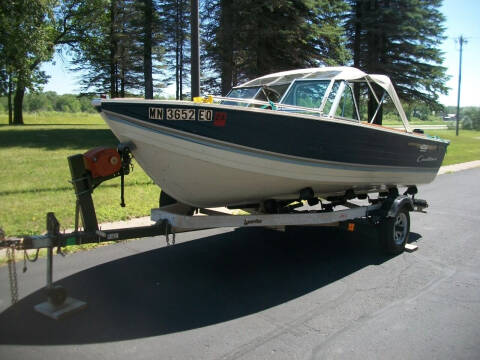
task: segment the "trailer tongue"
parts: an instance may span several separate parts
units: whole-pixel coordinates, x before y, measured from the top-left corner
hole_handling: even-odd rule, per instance
[[[337,199],[322,204],[318,209],[299,211],[297,206],[283,208],[283,213],[259,213],[244,215],[227,214],[209,209],[196,209],[196,215],[190,215],[190,207],[177,203],[151,210],[151,219],[155,222],[152,226],[133,227],[110,230],[100,230],[92,197],[93,192],[101,183],[117,177],[121,177],[121,206],[125,206],[124,199],[124,177],[130,173],[132,156],[130,151],[135,146],[131,143],[119,144],[118,149],[96,148],[84,154],[76,154],[68,158],[72,184],[76,195],[75,228],[71,233],[60,233],[60,224],[53,213],[47,213],[47,231],[45,235],[14,237],[5,237],[0,229],[0,248],[6,248],[9,256],[9,270],[12,293],[12,303],[16,302],[18,295],[16,291],[16,271],[14,259],[14,251],[47,248],[46,291],[48,300],[35,306],[35,310],[52,318],[57,319],[86,307],[85,302],[68,297],[65,288],[53,285],[53,248],[57,247],[59,251],[64,246],[165,235],[168,246],[175,243],[175,233],[221,227],[262,227],[283,228],[293,226],[337,226],[354,232],[358,223],[373,225],[377,227],[384,250],[390,254],[399,254],[408,246],[407,242],[410,228],[409,211],[423,211],[428,206],[425,200],[415,199],[416,187],[410,187],[403,195],[399,195],[398,190],[381,193],[377,199],[369,199],[368,205],[361,206],[348,201],[348,197]],[[81,216],[83,230],[79,231],[79,220]],[[335,207],[341,205],[343,209],[334,211]]]

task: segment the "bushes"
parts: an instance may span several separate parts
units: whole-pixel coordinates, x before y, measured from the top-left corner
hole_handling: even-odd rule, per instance
[[[472,108],[472,107],[464,110],[461,118],[462,126],[463,129],[472,130],[480,130],[480,108]]]
[[[94,96],[66,94],[59,95],[51,91],[50,92],[28,93],[25,96],[23,104],[23,110],[26,112],[36,112],[53,111],[73,113],[82,112],[94,113],[95,111],[91,103]],[[4,113],[8,111],[7,102],[7,98],[3,96],[0,100],[0,112]]]

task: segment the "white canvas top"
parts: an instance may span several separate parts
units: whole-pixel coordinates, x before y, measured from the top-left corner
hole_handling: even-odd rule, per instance
[[[321,67],[319,68],[311,68],[287,71],[270,74],[251,80],[239,86],[242,87],[251,86],[268,85],[289,83],[296,79],[323,79],[327,80],[336,79],[353,80],[365,77],[367,74],[360,70],[353,67]]]
[[[369,75],[359,69],[352,67],[320,67],[318,68],[311,68],[287,71],[266,75],[249,81],[239,86],[240,87],[288,84],[297,79],[339,80],[351,81],[355,82],[360,81],[372,82],[377,84],[385,90],[394,104],[407,131],[411,131],[403,108],[397,94],[389,77],[384,75],[373,74]]]

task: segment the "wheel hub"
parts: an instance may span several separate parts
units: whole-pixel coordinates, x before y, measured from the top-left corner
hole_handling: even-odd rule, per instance
[[[397,245],[401,245],[404,241],[408,231],[407,225],[408,223],[406,214],[402,212],[400,212],[395,219],[394,230],[394,240]]]

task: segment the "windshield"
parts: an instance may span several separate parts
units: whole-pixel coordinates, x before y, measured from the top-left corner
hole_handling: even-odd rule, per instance
[[[283,85],[267,86],[246,87],[242,87],[234,88],[229,92],[227,96],[228,98],[249,99],[254,99],[260,101],[266,101],[278,102],[283,94],[288,87],[288,83]],[[249,106],[260,107],[262,106],[258,104],[251,104],[247,102],[238,102],[225,100],[220,103],[230,105]]]
[[[284,98],[281,103],[290,105],[306,107],[311,108],[318,108],[321,106],[322,100],[330,82],[330,80],[298,80],[293,83],[288,92]]]
[[[248,99],[253,99],[260,89],[260,87],[250,87],[242,88],[244,87],[240,88],[234,88],[228,93],[227,97],[231,98]]]
[[[255,97],[259,92],[261,88],[259,87],[242,87],[238,88],[233,88],[227,95],[228,98],[249,99],[254,99]],[[221,104],[227,105],[248,106],[249,106],[249,102],[243,102],[227,101],[223,100],[222,99]]]

